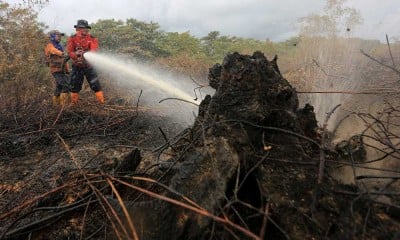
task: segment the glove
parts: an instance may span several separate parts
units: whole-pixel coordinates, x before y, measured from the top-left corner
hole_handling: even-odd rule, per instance
[[[80,49],[81,50],[78,50],[74,52],[75,54],[78,58],[82,57],[83,53],[84,52]]]

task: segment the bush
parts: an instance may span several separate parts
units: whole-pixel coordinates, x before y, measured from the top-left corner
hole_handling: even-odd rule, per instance
[[[44,61],[44,48],[47,41],[47,37],[43,32],[44,26],[37,22],[37,15],[31,7],[25,7],[22,5],[12,6],[7,3],[0,2],[0,98],[0,111],[5,114],[13,114],[15,118],[22,114],[24,109],[32,107],[32,104],[43,100],[45,93],[52,92],[51,88],[52,80]]]

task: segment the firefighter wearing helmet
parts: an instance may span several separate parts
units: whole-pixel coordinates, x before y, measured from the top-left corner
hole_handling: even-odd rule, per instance
[[[89,51],[97,51],[98,47],[98,40],[89,33],[89,31],[91,28],[86,20],[80,19],[74,27],[76,30],[76,34],[68,38],[67,44],[67,48],[68,54],[72,60],[71,85],[71,102],[73,105],[78,103],[79,97],[79,92],[81,91],[83,83],[85,76],[90,87],[95,93],[96,98],[98,102],[103,104],[105,100],[98,76],[95,70],[84,58],[84,54]]]
[[[65,106],[68,101],[68,96],[70,89],[68,74],[70,70],[67,62],[69,58],[64,52],[62,45],[60,44],[61,36],[64,36],[64,33],[62,33],[57,30],[49,31],[50,38],[50,42],[46,46],[44,50],[46,58],[47,65],[49,66],[51,74],[52,74],[55,80],[56,85],[53,97],[53,105],[58,105]]]

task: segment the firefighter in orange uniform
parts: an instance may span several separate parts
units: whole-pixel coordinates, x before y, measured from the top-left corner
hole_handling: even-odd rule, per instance
[[[45,50],[46,61],[55,80],[56,86],[53,97],[53,105],[58,105],[65,106],[68,102],[68,97],[70,89],[70,85],[69,81],[68,74],[70,70],[67,62],[69,58],[64,52],[64,50],[60,43],[61,36],[64,36],[64,33],[60,33],[58,30],[50,31],[50,42],[46,45]]]
[[[68,38],[67,44],[67,48],[68,54],[72,60],[71,85],[71,102],[73,105],[78,103],[79,97],[79,92],[81,91],[83,83],[85,77],[88,82],[90,87],[95,93],[96,98],[98,102],[102,104],[105,102],[103,92],[99,80],[98,76],[95,70],[84,58],[84,54],[89,51],[97,51],[98,47],[98,40],[89,33],[89,29],[91,29],[86,20],[80,19],[74,27],[76,30],[76,34]]]

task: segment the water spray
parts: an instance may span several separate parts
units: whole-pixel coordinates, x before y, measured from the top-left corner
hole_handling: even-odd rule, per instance
[[[100,72],[110,76],[111,83],[115,82],[123,85],[124,90],[142,90],[139,96],[141,103],[151,108],[155,108],[162,114],[173,118],[175,122],[184,125],[189,125],[193,123],[198,110],[198,106],[201,100],[194,91],[199,87],[194,81],[188,80],[188,77],[175,75],[168,71],[162,71],[160,67],[147,65],[132,59],[125,59],[112,55],[101,53],[86,52],[83,57]],[[207,88],[202,88],[202,91],[208,91],[211,93]]]
[[[98,53],[88,52],[84,54],[85,59],[94,65],[100,68],[107,69],[111,68],[115,71],[126,74],[132,77],[143,81],[149,85],[170,94],[175,97],[191,103],[197,104],[193,97],[182,90],[174,86],[156,78],[144,72],[139,66],[131,64],[129,66],[125,63],[119,60],[110,58]]]

